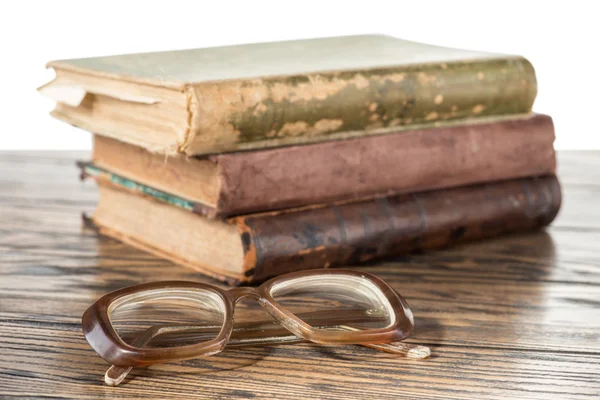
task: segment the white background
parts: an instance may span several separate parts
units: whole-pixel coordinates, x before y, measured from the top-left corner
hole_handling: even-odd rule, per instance
[[[383,33],[406,39],[454,47],[523,55],[531,61],[536,69],[539,90],[534,111],[553,115],[557,133],[556,147],[560,149],[600,149],[599,111],[600,103],[600,14],[597,1],[455,1],[352,1],[206,1],[103,1],[3,1],[0,6],[0,78],[1,82],[0,107],[0,149],[90,149],[90,134],[54,120],[47,114],[54,105],[34,90],[55,76],[43,67],[48,60],[136,52],[214,46],[232,44],[366,33]]]

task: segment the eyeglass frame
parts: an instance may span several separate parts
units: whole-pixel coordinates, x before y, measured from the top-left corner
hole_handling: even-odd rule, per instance
[[[164,281],[140,284],[115,291],[101,297],[86,310],[82,318],[82,329],[89,344],[104,360],[116,366],[134,367],[209,356],[221,352],[227,344],[234,328],[235,304],[244,298],[253,298],[263,307],[272,318],[291,333],[307,341],[323,344],[369,344],[388,343],[400,341],[408,337],[414,328],[414,322],[411,310],[403,297],[384,281],[368,272],[340,269],[318,269],[294,272],[275,277],[256,287],[242,287],[223,289],[210,284],[188,281]],[[110,306],[117,300],[125,296],[160,289],[197,289],[209,291],[218,296],[223,304],[223,323],[220,331],[214,339],[195,344],[166,348],[138,347],[125,343],[117,333],[110,320]],[[280,283],[314,275],[328,276],[335,275],[344,275],[357,278],[367,279],[379,289],[389,304],[394,313],[393,323],[384,328],[343,331],[337,331],[315,328],[302,320],[277,302],[271,294],[273,286]]]

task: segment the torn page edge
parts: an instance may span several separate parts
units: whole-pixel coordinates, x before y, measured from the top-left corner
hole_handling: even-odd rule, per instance
[[[40,94],[53,100],[74,107],[79,106],[88,93],[102,95],[123,101],[146,104],[155,104],[160,102],[160,100],[144,96],[140,96],[103,88],[95,88],[91,90],[80,85],[64,83],[54,80],[37,89]]]

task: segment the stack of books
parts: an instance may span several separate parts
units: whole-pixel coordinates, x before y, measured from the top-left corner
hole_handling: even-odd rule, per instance
[[[97,180],[100,199],[92,220],[103,234],[230,283],[251,283],[294,270],[347,265],[508,233],[538,228],[551,222],[559,210],[561,195],[555,172],[554,132],[551,117],[530,112],[538,89],[533,66],[522,57],[452,49],[377,35],[366,35],[55,61],[48,64],[56,70],[56,78],[38,90],[58,101],[52,116],[95,134],[92,161],[80,164],[83,175]]]

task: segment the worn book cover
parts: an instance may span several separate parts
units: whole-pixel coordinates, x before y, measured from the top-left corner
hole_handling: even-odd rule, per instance
[[[212,220],[194,213],[195,205],[188,201],[122,178],[99,181],[100,200],[92,220],[102,233],[159,256],[190,267],[203,273],[234,284],[258,282],[273,276],[296,270],[349,265],[411,252],[444,247],[463,242],[542,227],[550,223],[560,209],[561,197],[560,186],[555,176],[551,175],[379,198],[367,201],[340,203],[329,206],[313,206],[276,212],[261,213],[231,218],[225,221]]]
[[[359,200],[382,196],[554,173],[556,164],[553,145],[554,131],[551,118],[543,115],[535,115],[530,118],[468,125],[424,129],[299,146],[222,154],[201,158],[165,157],[117,140],[95,135],[92,162],[99,179],[114,174],[175,195],[198,204],[198,212],[210,218],[222,218],[236,215],[346,200]]]
[[[381,35],[363,35],[209,48],[52,61],[47,65],[56,70],[56,79],[39,90],[58,102],[52,115],[66,122],[98,134],[111,137],[163,154],[182,153],[192,155],[271,147],[393,132],[415,126],[447,125],[482,118],[496,118],[529,113],[537,92],[536,77],[532,66],[524,57],[456,49],[408,41]]]

